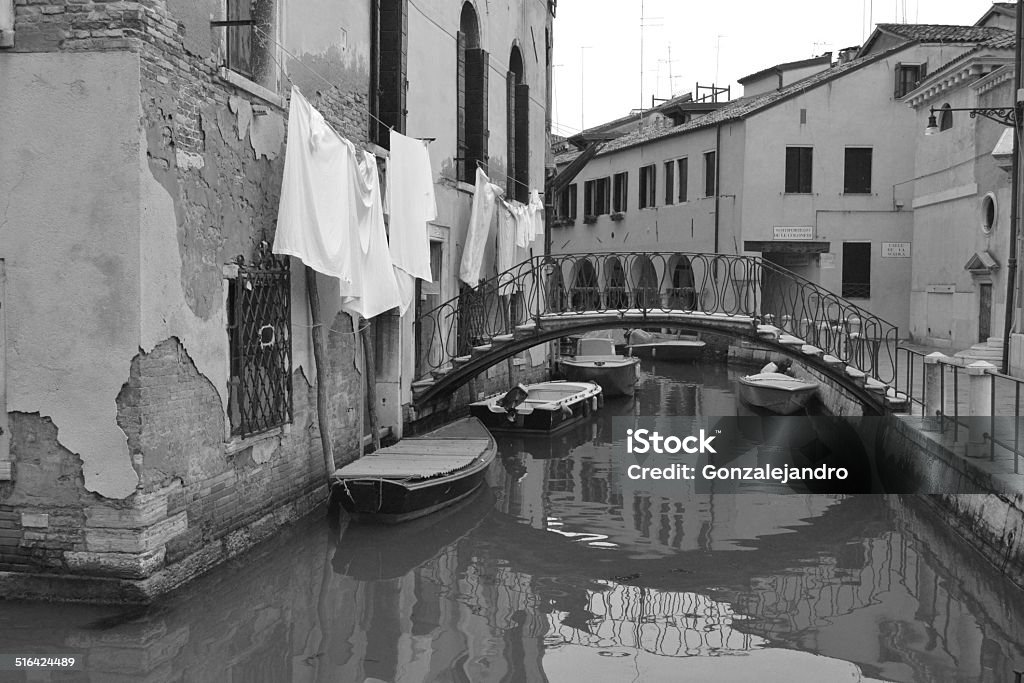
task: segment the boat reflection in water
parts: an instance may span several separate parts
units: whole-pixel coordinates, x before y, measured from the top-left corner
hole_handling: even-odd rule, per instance
[[[621,445],[612,441],[610,424],[614,415],[660,415],[663,406],[687,406],[706,416],[734,415],[735,398],[727,372],[692,366],[646,365],[635,401],[609,402],[592,420],[566,436],[569,453],[561,457],[527,439],[506,444],[479,494],[432,516],[390,528],[365,528],[311,517],[156,605],[142,610],[2,603],[0,625],[6,649],[81,653],[88,680],[451,683],[455,682],[796,681],[874,680],[1004,682],[1024,666],[1024,600],[1019,589],[958,544],[931,513],[895,496],[744,493],[662,494],[620,473]],[[504,462],[512,455],[527,471],[509,474]]]

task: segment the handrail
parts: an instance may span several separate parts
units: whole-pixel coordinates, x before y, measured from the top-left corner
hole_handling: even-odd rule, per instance
[[[727,319],[741,316],[772,325],[779,332],[794,336],[887,384],[895,380],[897,361],[893,354],[899,337],[897,327],[856,304],[795,273],[756,256],[679,252],[623,252],[537,255],[471,288],[463,286],[458,295],[417,317],[419,376],[448,367],[454,360],[499,336],[515,334],[516,328],[531,323],[539,328],[545,317],[561,313],[620,313],[639,311],[643,316],[674,312],[714,314]]]

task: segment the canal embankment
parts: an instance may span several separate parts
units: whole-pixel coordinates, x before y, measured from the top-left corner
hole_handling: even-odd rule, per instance
[[[975,445],[969,446],[971,435],[965,427],[954,429],[949,418],[944,421],[913,414],[888,413],[861,421],[863,442],[872,451],[876,478],[883,483],[897,482],[901,491],[914,490],[923,492],[913,495],[921,504],[933,510],[960,539],[1018,586],[1024,588],[1024,473],[1014,473],[1013,458],[989,458],[989,448],[977,450]],[[834,415],[856,418],[870,413],[832,377],[809,366],[797,364],[796,375],[812,378],[821,383],[820,398],[826,410]],[[757,366],[775,358],[776,352],[756,344],[740,343],[729,347],[729,361]],[[996,420],[1014,420],[1012,416]]]

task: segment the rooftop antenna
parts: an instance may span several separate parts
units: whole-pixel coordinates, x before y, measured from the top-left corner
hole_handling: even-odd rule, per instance
[[[719,34],[716,41],[716,50],[715,73],[715,83],[719,82],[719,66],[720,48],[721,38],[726,37],[725,35]]]
[[[639,121],[638,125],[642,127],[644,106],[644,89],[643,85],[644,73],[644,28],[648,26],[661,26],[661,17],[655,17],[651,18],[653,23],[648,23],[644,8],[644,0],[641,0],[640,33],[640,94]]]

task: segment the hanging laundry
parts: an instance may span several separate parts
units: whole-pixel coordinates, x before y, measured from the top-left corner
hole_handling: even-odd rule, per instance
[[[518,202],[515,202],[513,211],[515,218],[515,246],[521,249],[526,249],[532,240],[530,233],[532,229],[532,215],[528,207]]]
[[[293,87],[290,101],[286,153],[277,225],[272,252],[294,256],[318,272],[339,278],[344,283],[351,283],[353,274],[347,230],[348,198],[342,190],[348,183],[353,161],[351,145],[333,131],[320,114],[302,95],[298,88]]]
[[[460,268],[460,280],[471,286],[475,286],[479,283],[482,264],[494,211],[495,199],[503,193],[501,188],[491,183],[487,175],[478,167],[476,174],[476,183],[469,226]]]
[[[498,291],[501,296],[510,295],[515,291],[514,282],[514,275],[506,272],[515,266],[517,262],[515,258],[517,227],[520,222],[519,218],[524,212],[518,210],[523,206],[518,203],[509,203],[501,201],[498,211],[498,238],[497,251]]]
[[[531,222],[531,228],[529,232],[529,241],[531,242],[544,235],[545,215],[545,207],[538,190],[532,190],[530,194],[530,201],[528,206]]]
[[[428,280],[432,279],[427,222],[435,219],[437,215],[432,171],[426,147],[422,141],[405,136],[392,130],[390,134],[390,154],[388,166],[387,196],[390,209],[390,249],[394,265],[417,278]]]
[[[431,271],[428,229],[427,222],[436,219],[436,205],[432,172],[426,147],[422,141],[405,136],[392,130],[390,134],[390,155],[389,159],[386,198],[389,209],[389,247],[402,302],[403,313],[411,304],[415,294],[415,278],[431,281],[433,276]]]
[[[402,302],[391,259],[383,217],[382,200],[378,178],[376,157],[368,152],[353,150],[354,166],[347,192],[351,209],[350,230],[355,274],[350,285],[341,284],[342,308],[368,319],[396,307],[401,308]]]

